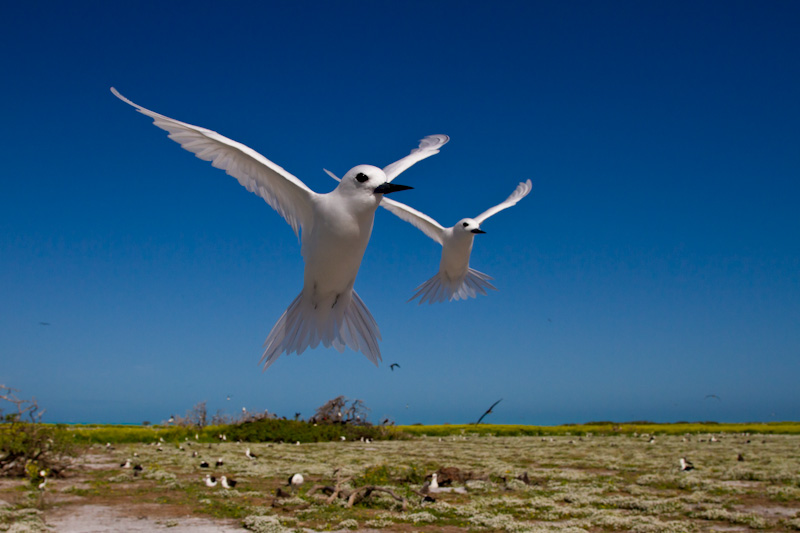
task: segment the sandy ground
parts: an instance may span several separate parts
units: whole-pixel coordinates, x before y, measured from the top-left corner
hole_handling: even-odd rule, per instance
[[[57,533],[107,533],[118,532],[143,533],[157,531],[169,531],[173,533],[227,533],[232,532],[241,533],[243,530],[238,521],[228,520],[214,520],[192,517],[150,519],[147,506],[121,509],[117,507],[98,505],[85,505],[83,506],[73,506],[48,513],[45,518],[46,523]]]

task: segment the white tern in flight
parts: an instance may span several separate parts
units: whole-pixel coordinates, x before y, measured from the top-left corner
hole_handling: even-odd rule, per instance
[[[349,170],[336,188],[328,194],[315,193],[296,177],[250,148],[210,130],[181,122],[146,109],[130,101],[112,87],[113,94],[153,120],[155,125],[169,133],[168,137],[198,157],[225,171],[250,191],[260,196],[283,217],[301,238],[301,251],[305,264],[303,289],[276,323],[265,342],[265,351],[261,360],[266,370],[283,352],[301,354],[306,348],[315,348],[321,343],[326,347],[332,346],[342,353],[345,346],[362,353],[377,366],[381,358],[378,341],[381,337],[377,324],[365,305],[353,289],[354,284],[373,226],[374,214],[384,195],[411,188],[390,183],[396,176],[417,162],[439,152],[439,148],[450,139],[445,135],[426,136],[409,155],[381,169],[370,165],[359,165]]]
[[[477,297],[477,293],[486,295],[486,289],[498,290],[489,282],[492,277],[468,267],[475,234],[486,233],[479,227],[486,219],[499,212],[514,205],[528,194],[532,187],[531,180],[519,184],[512,194],[505,201],[473,218],[463,218],[454,227],[445,228],[430,217],[404,204],[383,198],[380,205],[400,218],[416,227],[443,246],[439,272],[414,290],[418,291],[408,301],[420,297],[419,305],[426,301],[430,303],[471,298]]]

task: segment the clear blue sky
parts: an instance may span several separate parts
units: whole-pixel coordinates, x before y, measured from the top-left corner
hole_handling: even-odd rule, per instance
[[[504,398],[486,422],[545,424],[612,419],[755,421],[800,419],[800,67],[800,2],[585,2],[413,2],[37,2],[6,2],[0,24],[2,99],[0,206],[0,381],[38,399],[50,422],[158,422],[206,400],[210,411],[251,409],[308,416],[323,402],[339,394],[364,400],[375,422],[388,415],[399,423],[472,423],[495,399]],[[467,302],[419,306],[405,300],[438,269],[440,246],[381,209],[355,287],[381,326],[384,364],[377,370],[362,354],[321,349],[282,357],[264,374],[258,364],[264,338],[303,285],[299,243],[284,219],[225,173],[192,156],[108,91],[111,86],[145,107],[241,141],[324,193],[336,186],[321,168],[342,174],[356,164],[386,165],[407,154],[425,134],[446,133],[453,139],[439,154],[415,165],[396,181],[416,188],[394,196],[448,225],[500,202],[524,179],[532,179],[534,191],[518,205],[488,220],[475,244],[471,266],[494,277],[499,291]]]

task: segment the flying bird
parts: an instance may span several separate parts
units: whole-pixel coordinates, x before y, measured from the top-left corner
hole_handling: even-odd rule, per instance
[[[520,183],[514,191],[506,200],[475,217],[462,219],[453,227],[445,228],[432,218],[404,204],[385,198],[381,201],[381,206],[400,218],[416,227],[432,239],[442,245],[442,254],[438,273],[420,286],[416,288],[416,292],[408,301],[420,297],[419,304],[449,301],[477,297],[478,293],[485,295],[487,289],[498,290],[490,283],[491,277],[468,266],[475,235],[486,233],[481,228],[481,224],[491,216],[514,205],[530,193],[532,187],[531,180]]]
[[[484,417],[488,415],[489,414],[493,413],[493,408],[502,401],[502,398],[491,405],[489,409],[485,411],[485,412],[478,420],[475,424],[477,425],[480,424]]]
[[[713,399],[720,400],[720,398],[718,395],[714,394],[709,394],[705,396],[705,399]]]
[[[365,305],[353,288],[358,271],[371,234],[376,209],[385,195],[411,187],[391,183],[399,174],[417,162],[435,154],[450,139],[445,135],[426,136],[409,155],[381,169],[370,165],[359,165],[348,171],[335,189],[325,195],[314,192],[298,178],[250,148],[210,130],[172,119],[137,105],[112,88],[113,94],[153,120],[156,126],[167,131],[170,138],[198,157],[225,171],[250,191],[259,195],[287,221],[301,241],[301,253],[305,263],[303,288],[277,322],[267,337],[261,361],[265,370],[283,353],[302,353],[308,348],[315,348],[321,343],[342,352],[346,346],[361,352],[377,366],[381,358],[378,342],[380,334],[377,324]]]
[[[395,367],[400,368],[400,365],[396,363],[392,363],[390,366],[390,370],[393,371]]]

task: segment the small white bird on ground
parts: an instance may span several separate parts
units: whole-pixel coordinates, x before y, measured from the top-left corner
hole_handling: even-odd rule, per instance
[[[491,277],[469,267],[469,262],[475,234],[486,233],[479,227],[485,220],[497,213],[514,205],[530,193],[532,187],[531,180],[520,183],[512,194],[503,202],[482,213],[473,219],[465,217],[452,227],[446,229],[432,218],[404,204],[384,197],[380,205],[400,218],[416,227],[443,247],[439,273],[415,289],[417,291],[408,301],[420,297],[419,305],[427,301],[431,303],[471,298],[476,297],[478,293],[486,295],[486,289],[498,290],[489,282]],[[333,178],[339,180],[334,174],[325,170]]]
[[[429,489],[435,489],[439,488],[437,477],[437,473],[433,473],[431,479],[429,486]]]
[[[245,454],[249,459],[253,460],[257,459],[257,455],[256,455],[252,453],[251,452],[250,448],[248,447],[245,452]]]
[[[204,479],[204,482],[207,487],[213,487],[217,485],[217,481],[215,477],[210,475],[206,475]]]
[[[683,471],[688,471],[694,469],[693,464],[684,458],[683,457],[679,459],[680,465],[680,470]]]
[[[213,166],[224,170],[250,191],[259,195],[288,222],[297,235],[301,233],[301,251],[305,264],[303,289],[276,323],[265,342],[265,350],[261,360],[266,370],[282,353],[301,353],[320,344],[343,352],[346,346],[361,352],[377,366],[381,357],[378,343],[380,332],[374,319],[353,288],[358,271],[371,234],[375,212],[384,195],[410,188],[390,183],[396,176],[415,163],[437,153],[449,139],[445,134],[425,137],[411,154],[381,169],[370,165],[359,165],[347,172],[336,189],[326,194],[315,193],[299,179],[250,148],[210,130],[178,121],[138,106],[112,88],[113,94],[153,120],[156,126],[169,132],[169,137],[201,159],[211,162]]]
[[[289,477],[288,481],[288,485],[289,485],[294,488],[301,486],[304,482],[304,478],[302,474],[298,473],[296,473]]]
[[[228,489],[234,488],[237,482],[236,481],[232,479],[228,479],[227,477],[223,475],[220,480],[222,487]]]

